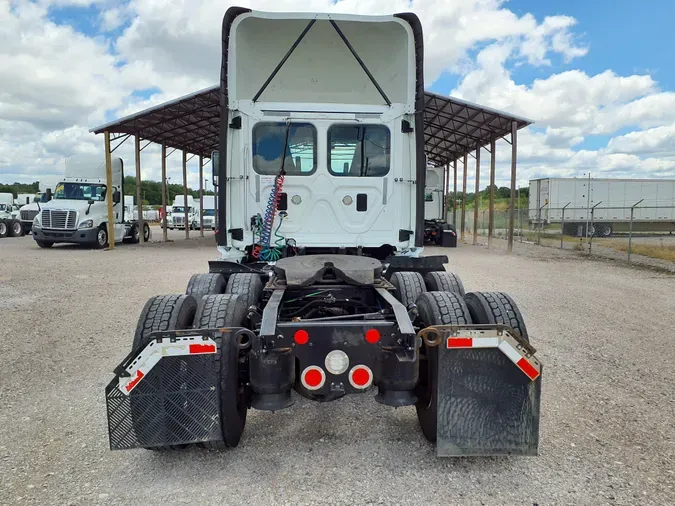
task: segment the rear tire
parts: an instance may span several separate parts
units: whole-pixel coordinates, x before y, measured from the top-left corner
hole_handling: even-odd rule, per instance
[[[8,221],[9,227],[9,235],[13,237],[20,237],[25,235],[24,230],[22,224],[19,220],[14,219]]]
[[[195,298],[189,295],[172,294],[172,295],[155,296],[148,300],[139,318],[132,346],[134,350],[146,346],[150,341],[150,334],[157,331],[178,330],[186,330],[191,327],[195,316],[197,305]],[[131,407],[132,419],[141,418],[144,413],[142,404],[135,404],[132,397]],[[148,449],[158,451],[167,451],[184,449],[189,445],[167,445]],[[134,430],[142,432],[142,428],[134,426]]]
[[[418,272],[395,272],[391,277],[390,281],[395,288],[395,297],[406,307],[410,304],[415,302],[420,295],[426,291],[426,289],[423,277]]]
[[[465,295],[464,299],[471,315],[473,322],[477,324],[496,324],[509,326],[515,331],[517,335],[529,342],[529,337],[525,323],[522,315],[514,300],[507,294],[500,292],[471,292]]]
[[[225,291],[225,280],[222,274],[216,273],[207,273],[203,274],[194,274],[189,281],[186,291],[186,295],[193,295],[197,300],[201,300],[202,296],[208,295],[223,294]]]
[[[438,406],[437,402],[438,372],[438,347],[427,348],[423,343],[422,350],[424,355],[420,357],[419,383],[417,389],[418,400],[416,404],[416,410],[421,429],[426,439],[431,442],[435,442],[437,438],[437,418]],[[437,325],[462,325],[471,324],[472,320],[468,308],[459,294],[435,291],[423,293],[416,301],[419,313],[419,321],[422,327]]]
[[[438,272],[429,272],[424,277],[425,284],[428,291],[439,291],[459,294],[462,298],[465,293],[465,289],[461,280],[458,275],[445,271]]]
[[[202,443],[204,447],[210,449],[225,449],[237,446],[244,431],[250,397],[250,389],[241,381],[239,351],[232,333],[227,333],[215,338],[219,351],[216,359],[220,373],[220,412],[223,441],[214,441]],[[246,319],[246,308],[242,296],[234,294],[206,295],[200,300],[195,318],[194,328],[208,328],[243,327]]]
[[[9,232],[9,226],[6,220],[0,220],[0,238],[6,238]]]
[[[238,294],[245,305],[246,309],[252,306],[257,306],[263,287],[262,282],[259,275],[251,273],[235,273],[229,277],[225,291],[228,294]]]

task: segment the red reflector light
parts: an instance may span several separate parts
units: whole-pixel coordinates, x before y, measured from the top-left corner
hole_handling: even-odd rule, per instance
[[[539,372],[524,358],[522,358],[518,361],[517,365],[531,380],[535,380],[539,376]]]
[[[373,374],[369,367],[362,365],[357,365],[352,368],[349,374],[349,378],[350,382],[354,388],[359,389],[364,389],[369,388],[373,381]]]
[[[189,344],[189,354],[207,354],[216,353],[216,346],[211,344]]]
[[[320,368],[316,366],[309,366],[302,372],[301,377],[301,381],[304,387],[310,390],[317,390],[323,387],[326,377],[324,371]]]
[[[374,329],[370,329],[366,331],[365,338],[368,343],[373,344],[377,343],[380,339],[380,333],[378,330]]]
[[[295,342],[300,345],[303,345],[307,343],[309,338],[308,332],[304,330],[300,329],[295,332],[294,337]]]
[[[468,348],[472,347],[472,338],[464,338],[461,337],[457,338],[447,338],[447,348]]]
[[[143,372],[140,370],[138,370],[134,379],[127,384],[126,388],[127,392],[130,392],[141,380],[144,376]]]

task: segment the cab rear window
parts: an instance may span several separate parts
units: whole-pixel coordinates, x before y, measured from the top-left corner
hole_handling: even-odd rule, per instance
[[[333,176],[353,177],[378,177],[385,176],[390,171],[390,160],[391,138],[389,129],[382,125],[351,125],[332,125],[328,131],[329,151],[328,169]]]
[[[310,175],[316,170],[317,162],[317,132],[315,127],[308,123],[292,123],[287,125],[284,121],[276,123],[259,123],[253,127],[253,168],[257,173],[265,175],[278,175],[282,167],[287,175]]]

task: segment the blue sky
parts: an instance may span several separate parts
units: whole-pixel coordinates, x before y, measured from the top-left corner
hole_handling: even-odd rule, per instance
[[[342,5],[365,14],[412,9],[422,18],[426,38],[428,87],[441,94],[454,93],[467,100],[534,119],[537,124],[521,135],[519,161],[523,178],[551,175],[567,176],[590,170],[636,176],[675,177],[675,58],[671,55],[675,42],[675,0],[614,1],[604,0],[503,0],[311,0],[307,3],[324,11]],[[6,67],[3,83],[6,128],[0,129],[0,176],[28,179],[45,168],[44,159],[57,167],[67,153],[100,151],[100,140],[89,135],[88,128],[216,83],[219,63],[221,18],[230,2],[226,0],[192,0],[165,6],[154,0],[11,0],[4,39],[0,32],[0,59],[17,62]],[[264,10],[298,10],[297,0],[242,0],[234,3]],[[499,48],[512,47],[507,59],[499,60]],[[528,59],[533,46],[545,59]],[[491,55],[486,64],[476,58],[485,52]],[[556,36],[567,41],[556,48]],[[440,77],[432,85],[428,76]],[[553,19],[553,30],[544,22]],[[460,20],[472,19],[473,26]]]

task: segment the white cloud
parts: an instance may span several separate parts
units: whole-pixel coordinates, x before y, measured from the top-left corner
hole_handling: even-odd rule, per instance
[[[250,1],[182,0],[167,4],[153,0],[114,1],[110,0],[39,0],[0,2],[0,68],[4,69],[0,94],[0,180],[31,180],[41,175],[61,172],[65,155],[79,153],[102,153],[102,138],[87,133],[90,127],[217,83],[220,69],[220,33],[223,14],[232,3],[264,10],[298,10],[296,0],[254,0]],[[428,86],[444,73],[460,74],[461,80],[453,95],[535,119],[539,131],[520,131],[520,182],[533,175],[571,173],[595,168],[599,171],[633,171],[637,174],[673,172],[673,155],[667,148],[675,121],[675,93],[662,92],[650,75],[619,76],[610,70],[591,76],[577,69],[553,74],[528,84],[515,84],[510,72],[514,65],[532,65],[546,70],[561,61],[571,62],[586,55],[592,45],[580,42],[578,20],[564,14],[541,18],[513,13],[505,0],[343,0],[305,0],[302,10],[378,14],[414,10],[421,18],[425,32],[426,77]],[[100,36],[87,37],[69,26],[56,24],[47,17],[51,9],[94,5],[99,9]],[[611,140],[605,150],[578,149],[589,135],[613,135],[628,127],[637,131]],[[159,179],[160,161],[159,148],[152,146],[143,152],[144,177]],[[501,142],[497,159],[499,174],[508,174],[510,148]],[[182,179],[179,153],[169,158],[168,169],[173,182]],[[116,151],[133,167],[133,143],[129,142]],[[132,92],[156,88],[160,91],[148,99],[141,99]],[[196,161],[192,161],[190,181],[196,185]]]

